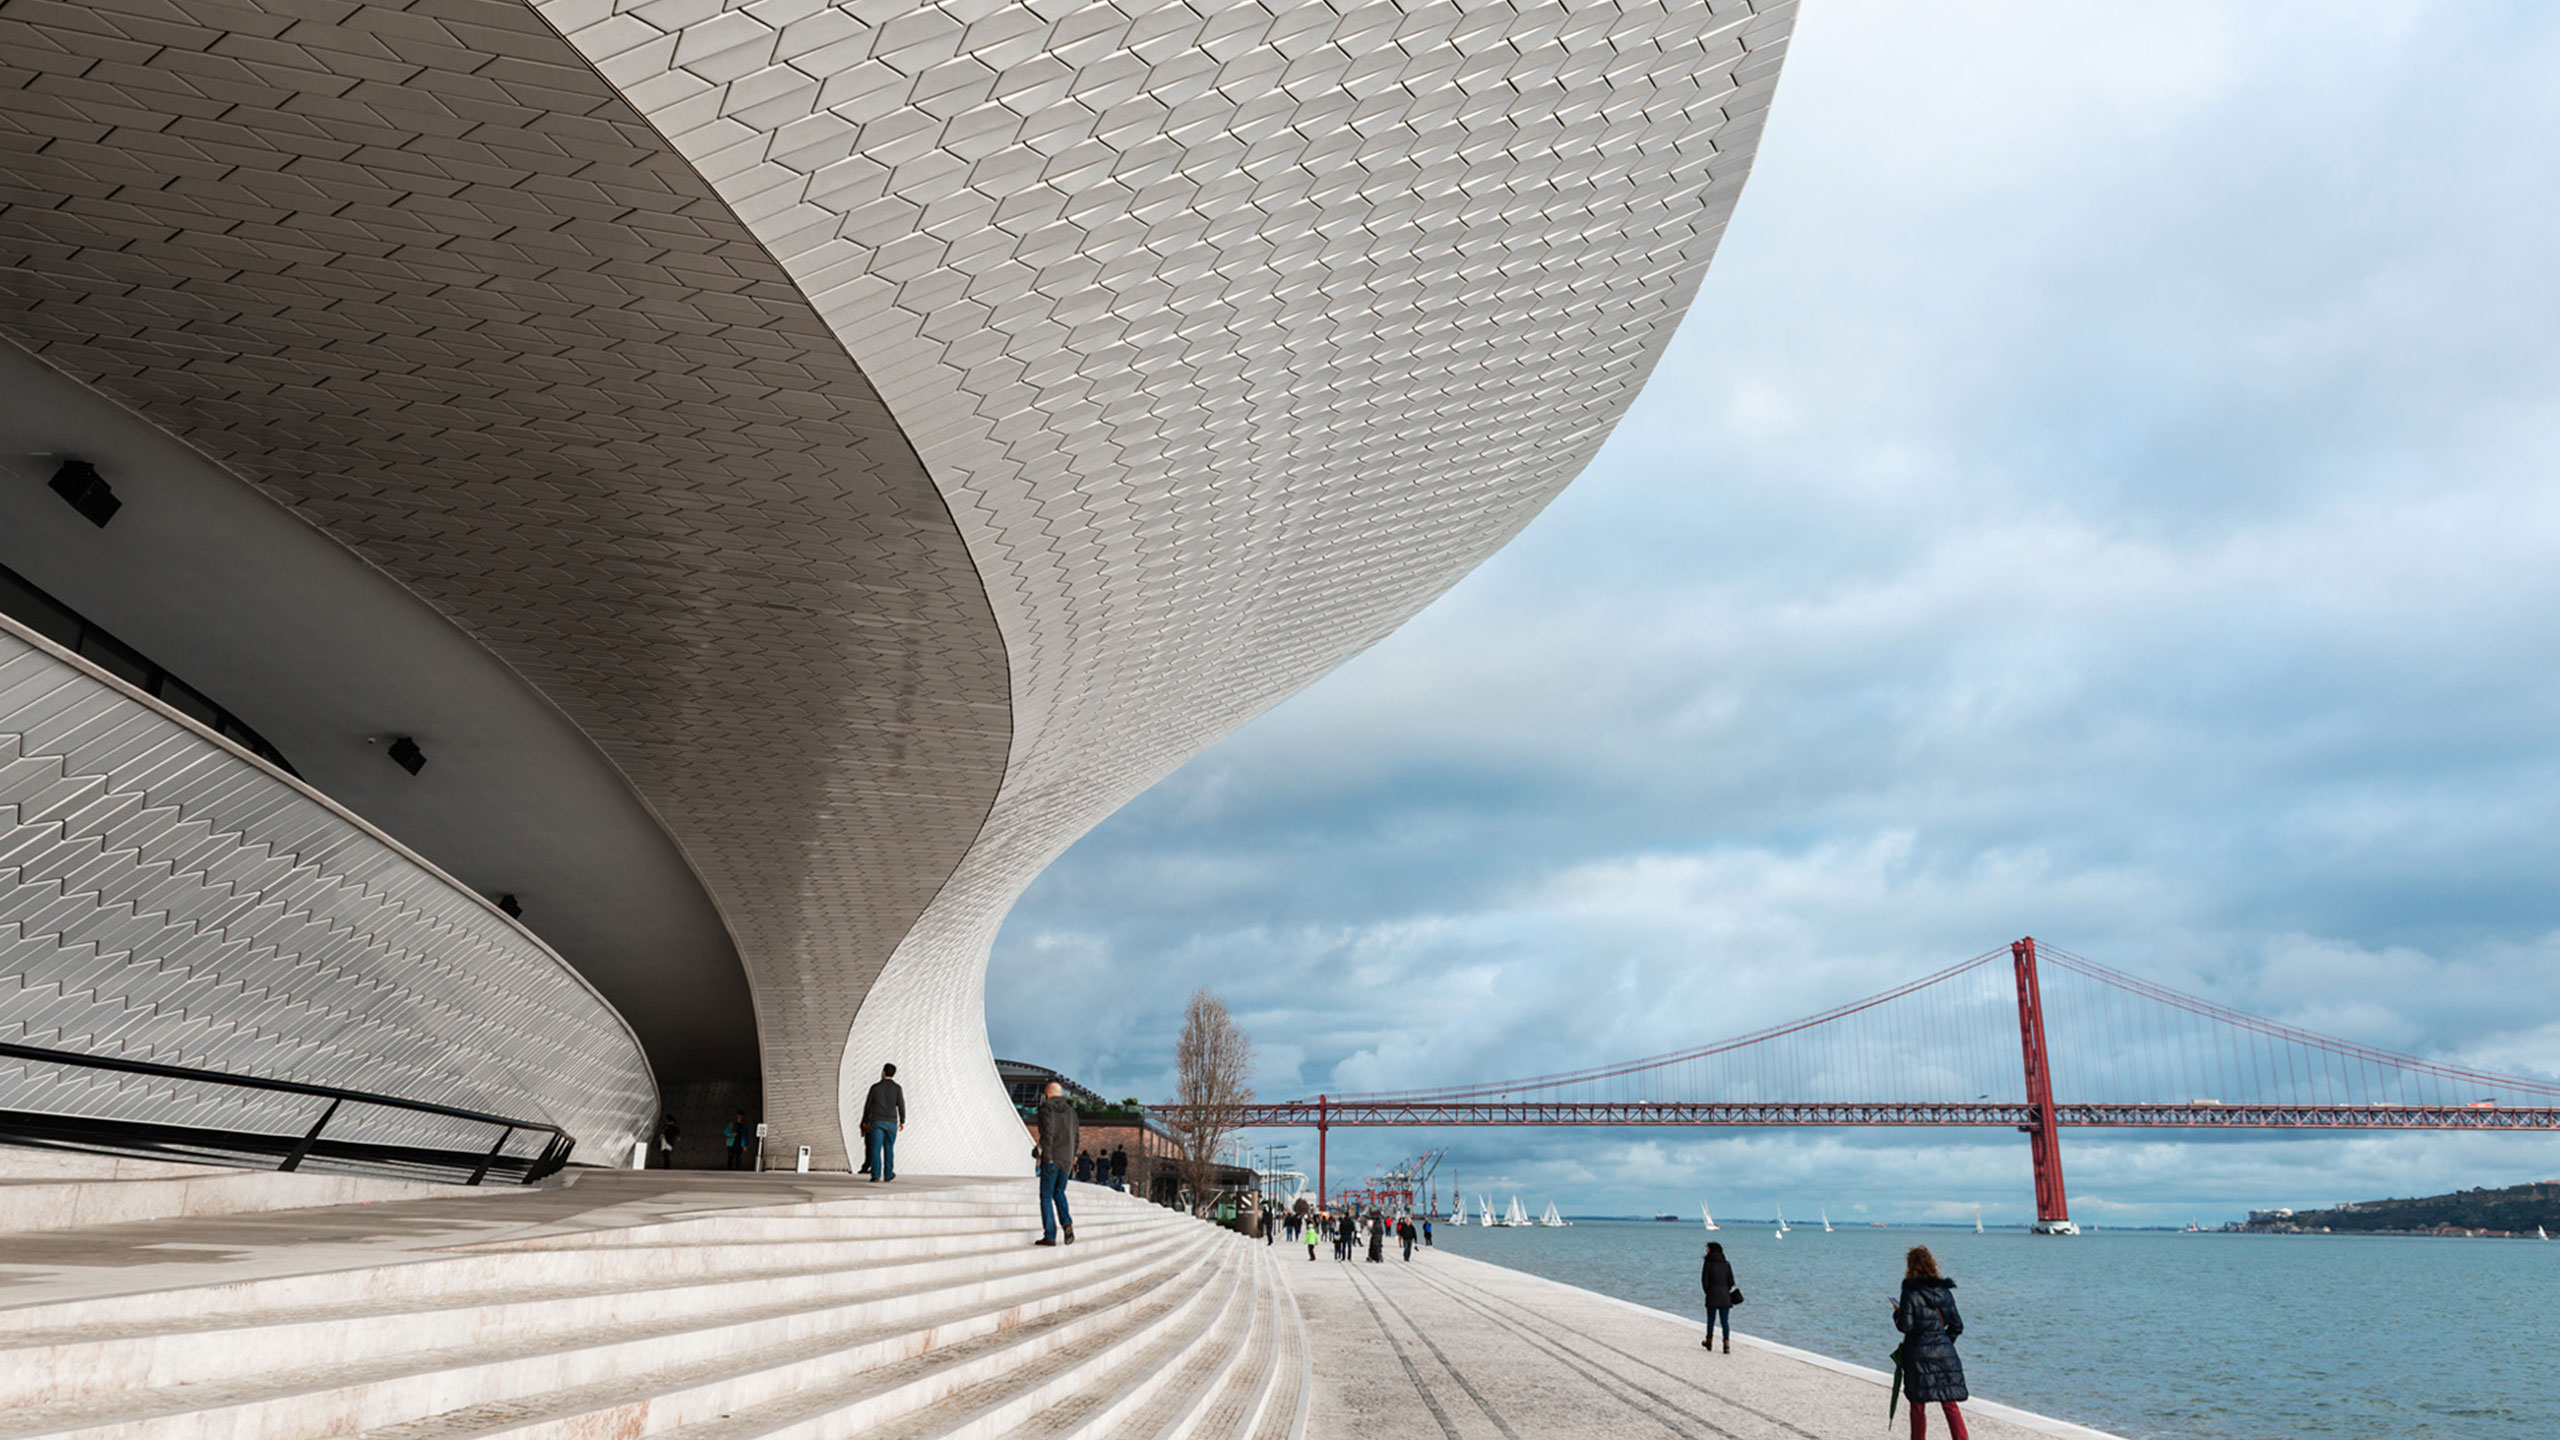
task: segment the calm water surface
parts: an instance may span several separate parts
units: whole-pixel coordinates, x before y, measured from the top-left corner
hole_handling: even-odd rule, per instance
[[[1968,1330],[1960,1346],[1974,1394],[2143,1440],[2560,1440],[2560,1242],[2105,1232],[2066,1240],[2001,1231],[1797,1227],[1781,1242],[1768,1225],[1729,1222],[1719,1233],[1748,1302],[1735,1311],[1736,1329],[1881,1370],[1896,1341],[1888,1313],[1909,1244],[1930,1244],[1957,1288]],[[1451,1251],[1685,1315],[1700,1315],[1697,1276],[1706,1235],[1696,1220],[1685,1223],[1582,1221],[1565,1230],[1436,1227],[1438,1244]]]

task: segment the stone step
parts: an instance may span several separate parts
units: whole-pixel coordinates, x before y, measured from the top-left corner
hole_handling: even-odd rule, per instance
[[[702,1363],[649,1374],[643,1384],[617,1383],[562,1390],[519,1405],[477,1405],[369,1435],[367,1440],[585,1440],[602,1435],[621,1440],[668,1434],[694,1437],[869,1435],[874,1428],[974,1387],[996,1381],[1065,1347],[1125,1329],[1137,1313],[1174,1305],[1215,1251],[1215,1236],[1180,1237],[1171,1264],[1120,1274],[1027,1304],[863,1343],[810,1347]]]
[[[1275,1350],[1270,1375],[1257,1397],[1259,1414],[1248,1418],[1249,1428],[1242,1432],[1254,1440],[1304,1440],[1310,1426],[1314,1388],[1312,1357],[1304,1316],[1284,1278],[1276,1273],[1285,1258],[1273,1261],[1278,1303],[1275,1307]]]
[[[1212,1295],[1225,1296],[1237,1270],[1231,1238],[1203,1229],[1205,1241],[1197,1264],[1175,1283],[1120,1292],[1106,1304],[1048,1317],[949,1352],[784,1395],[765,1405],[705,1417],[675,1430],[669,1440],[826,1440],[858,1434],[869,1440],[967,1440],[1006,1433],[1043,1409],[1105,1381],[1113,1367],[1194,1317]],[[507,1440],[571,1440],[563,1434],[503,1438]]]
[[[498,1291],[439,1293],[429,1306],[370,1293],[340,1302],[203,1317],[156,1317],[115,1326],[77,1325],[0,1342],[0,1408],[68,1401],[84,1395],[244,1378],[266,1370],[357,1363],[415,1351],[456,1350],[493,1337],[530,1345],[645,1316],[661,1325],[759,1313],[788,1313],[863,1300],[884,1317],[960,1304],[963,1293],[994,1301],[1038,1286],[1054,1272],[1099,1273],[1170,1243],[1160,1229],[1122,1221],[1086,1232],[1063,1259],[1029,1244],[1018,1230],[959,1254],[922,1256],[892,1253],[857,1266],[811,1266],[787,1248],[770,1256],[770,1269],[678,1282],[620,1274],[590,1276],[584,1284],[512,1285]]]
[[[1067,1262],[1076,1251],[1035,1251],[1060,1260],[1058,1271],[936,1287],[905,1296],[796,1307],[673,1326],[649,1319],[621,1322],[534,1344],[500,1334],[459,1348],[413,1350],[386,1359],[283,1369],[274,1375],[165,1385],[19,1408],[0,1421],[0,1437],[60,1436],[67,1440],[301,1440],[412,1423],[462,1410],[535,1404],[560,1391],[609,1394],[612,1404],[576,1404],[558,1433],[622,1433],[618,1421],[593,1430],[598,1414],[618,1415],[671,1374],[693,1374],[735,1391],[742,1371],[769,1376],[813,1367],[823,1372],[865,1368],[1019,1326],[1024,1316],[1091,1309],[1094,1295],[1140,1297],[1197,1262],[1202,1240],[1175,1232],[1135,1254],[1113,1248],[1092,1264]],[[225,1332],[199,1337],[219,1346]]]
[[[419,1308],[515,1293],[593,1288],[615,1290],[870,1267],[939,1258],[961,1265],[987,1255],[1011,1254],[1037,1232],[1032,1225],[785,1244],[770,1242],[731,1245],[695,1244],[629,1248],[552,1247],[535,1241],[496,1250],[488,1246],[386,1266],[348,1268],[258,1280],[0,1309],[0,1345],[155,1329],[206,1328],[269,1313],[312,1311],[330,1307]],[[1080,1236],[1099,1243],[1132,1232],[1141,1217],[1113,1216],[1080,1229]]]
[[[1116,1391],[1090,1386],[1087,1394],[1055,1405],[1017,1433],[1025,1440],[1102,1440],[1106,1437],[1157,1440],[1192,1434],[1238,1370],[1252,1362],[1257,1337],[1264,1333],[1270,1298],[1267,1279],[1259,1265],[1248,1261],[1242,1268],[1242,1281],[1213,1324],[1179,1333],[1127,1368]]]

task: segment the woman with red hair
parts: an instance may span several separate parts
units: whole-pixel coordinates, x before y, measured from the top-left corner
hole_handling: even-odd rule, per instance
[[[1898,1355],[1906,1394],[1911,1402],[1911,1434],[1914,1440],[1927,1440],[1926,1406],[1933,1401],[1940,1404],[1954,1440],[1969,1440],[1958,1402],[1969,1398],[1964,1372],[1953,1342],[1963,1333],[1963,1322],[1952,1297],[1954,1281],[1942,1277],[1930,1249],[1916,1245],[1906,1253],[1906,1275],[1892,1311],[1894,1323],[1905,1339]]]

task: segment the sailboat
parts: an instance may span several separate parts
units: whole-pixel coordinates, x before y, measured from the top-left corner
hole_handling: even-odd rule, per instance
[[[1527,1227],[1530,1221],[1516,1193],[1511,1200],[1503,1222],[1507,1227]]]
[[[2537,1238],[2546,1241],[2550,1238],[2549,1237],[2545,1228],[2541,1225],[2537,1225]]]
[[[1463,1227],[1468,1223],[1462,1195],[1453,1191],[1451,1209],[1444,1223],[1454,1227]]]
[[[1481,1209],[1481,1217],[1479,1223],[1485,1227],[1496,1227],[1499,1223],[1495,1217],[1488,1197],[1480,1195],[1479,1202]]]
[[[1565,1228],[1571,1223],[1562,1218],[1555,1204],[1551,1200],[1536,1223],[1543,1228]]]
[[[1702,1201],[1701,1211],[1706,1231],[1712,1232],[1721,1229],[1713,1219],[1708,1203]]]
[[[1984,1233],[1984,1229],[1981,1214],[1981,1208],[1978,1204],[1974,1206],[1975,1212],[1975,1221],[1974,1232],[1978,1234]]]
[[[1792,1228],[1783,1215],[1783,1205],[1779,1205],[1777,1216],[1777,1225],[1779,1232],[1783,1234]]]
[[[1821,1211],[1822,1225],[1824,1233],[1835,1233],[1834,1228],[1827,1218],[1827,1207]]]

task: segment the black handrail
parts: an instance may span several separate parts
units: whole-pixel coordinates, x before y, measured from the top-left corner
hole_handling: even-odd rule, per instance
[[[558,1171],[567,1161],[575,1141],[556,1124],[327,1085],[232,1074],[197,1068],[0,1042],[0,1056],[49,1064],[313,1097],[329,1102],[305,1134],[287,1135],[116,1120],[52,1112],[0,1111],[0,1139],[22,1139],[44,1146],[156,1153],[282,1155],[277,1170],[291,1172],[313,1156],[361,1164],[466,1170],[465,1185],[479,1185],[492,1170],[523,1171],[521,1183],[530,1184]],[[496,1142],[485,1152],[324,1139],[323,1132],[343,1104],[350,1102],[489,1125],[501,1131]],[[521,1158],[501,1154],[518,1131],[550,1136],[537,1155]]]

